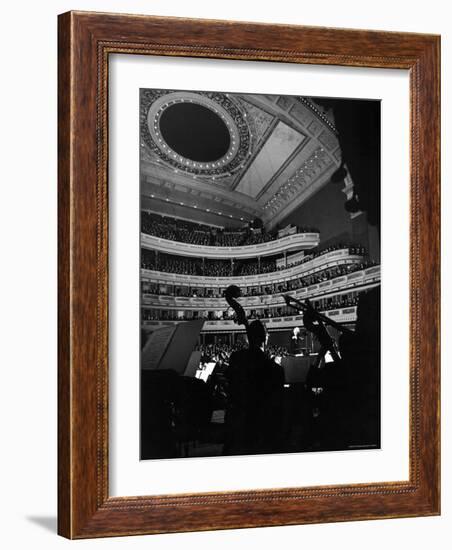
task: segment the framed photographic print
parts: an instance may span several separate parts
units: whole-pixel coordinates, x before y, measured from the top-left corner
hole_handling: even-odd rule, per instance
[[[59,534],[76,538],[429,515],[439,514],[439,36],[80,12],[69,12],[59,17]]]

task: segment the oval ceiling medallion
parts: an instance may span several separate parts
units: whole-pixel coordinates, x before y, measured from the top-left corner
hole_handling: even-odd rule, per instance
[[[251,134],[246,120],[237,104],[225,94],[216,92],[177,92],[142,89],[141,94],[140,126],[142,142],[163,161],[175,169],[202,176],[229,176],[244,166],[246,160],[251,154]]]
[[[174,151],[185,158],[194,161],[204,163],[218,161],[226,155],[230,147],[231,137],[227,126],[221,116],[209,108],[196,103],[180,102],[171,105],[165,109],[159,118],[159,126],[160,132],[167,145]]]

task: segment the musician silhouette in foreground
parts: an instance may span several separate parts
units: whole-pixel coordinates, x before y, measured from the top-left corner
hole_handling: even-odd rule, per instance
[[[225,292],[226,300],[236,313],[238,323],[245,325],[249,345],[248,349],[232,352],[227,373],[229,398],[226,406],[225,427],[225,441],[223,453],[227,455],[268,453],[281,451],[281,447],[284,376],[283,368],[269,357],[265,350],[268,338],[268,334],[263,323],[257,319],[249,324],[244,311],[236,299],[240,294],[240,290],[232,284]]]
[[[380,313],[380,287],[375,287],[360,297],[357,312],[357,322],[353,336],[343,335],[340,340],[341,353],[347,372],[347,399],[348,439],[349,447],[380,447],[381,411],[380,395],[381,389],[380,360],[381,362],[380,343],[381,320]]]
[[[330,335],[325,325],[322,317],[313,307],[307,299],[304,305],[303,320],[305,328],[311,332],[320,346],[316,360],[309,372],[307,379],[307,386],[316,392],[310,394],[312,412],[310,420],[311,442],[315,450],[317,446],[321,449],[342,449],[347,447],[348,437],[347,431],[348,421],[347,410],[345,406],[348,390],[348,373],[339,348],[334,340]]]
[[[356,327],[354,332],[342,327],[315,310],[308,300],[303,304],[289,296],[285,297],[287,304],[303,311],[303,321],[305,328],[312,333],[320,346],[316,363],[310,368],[306,385],[317,393],[311,394],[313,413],[310,417],[311,442],[320,449],[375,448],[380,447],[380,288],[376,287],[361,296],[358,307]],[[329,325],[341,333],[338,345],[325,326]]]

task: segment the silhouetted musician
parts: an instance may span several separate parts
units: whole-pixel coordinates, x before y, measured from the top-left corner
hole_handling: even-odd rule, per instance
[[[230,357],[230,362],[227,374],[229,385],[229,397],[226,410],[226,436],[224,450],[224,454],[252,454],[276,452],[281,448],[282,396],[284,384],[284,373],[283,368],[270,358],[264,351],[268,336],[264,325],[260,321],[256,320],[249,324],[248,329],[249,349],[233,352]]]

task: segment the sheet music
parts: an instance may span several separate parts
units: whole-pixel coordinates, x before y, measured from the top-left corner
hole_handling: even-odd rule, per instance
[[[191,377],[196,377],[196,373],[199,367],[201,359],[201,355],[202,355],[200,351],[193,351],[190,356],[187,366],[184,373],[184,376]]]

